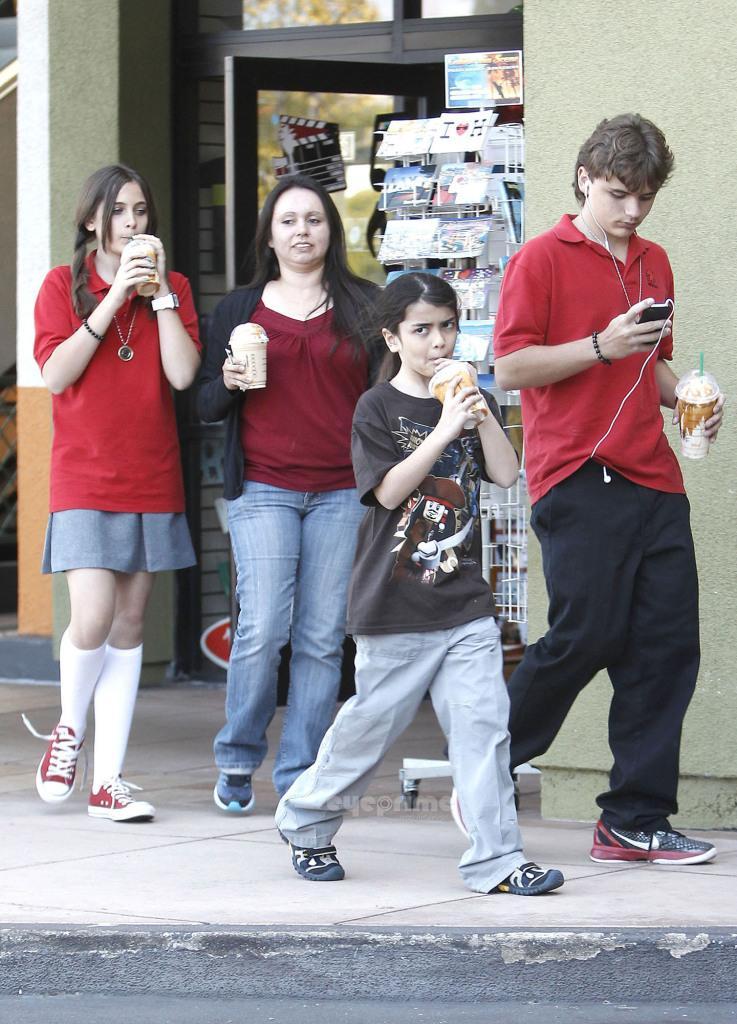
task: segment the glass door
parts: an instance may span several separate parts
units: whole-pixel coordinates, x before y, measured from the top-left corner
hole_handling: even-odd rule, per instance
[[[225,91],[226,147],[226,278],[229,289],[244,282],[247,277],[246,259],[260,205],[277,180],[274,164],[285,157],[283,117],[338,125],[346,188],[330,192],[343,218],[351,267],[357,274],[381,283],[385,275],[370,251],[367,235],[379,194],[372,181],[371,158],[375,117],[395,111],[411,111],[421,116],[441,110],[443,102],[444,76],[443,64],[394,66],[315,60],[288,61],[234,57],[226,59]]]

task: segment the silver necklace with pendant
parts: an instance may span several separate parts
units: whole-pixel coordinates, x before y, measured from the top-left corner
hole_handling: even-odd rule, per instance
[[[118,357],[125,362],[130,361],[134,355],[134,351],[129,343],[131,338],[137,312],[137,305],[133,311],[126,337],[124,338],[118,322],[117,315],[112,316],[121,344],[117,352]]]

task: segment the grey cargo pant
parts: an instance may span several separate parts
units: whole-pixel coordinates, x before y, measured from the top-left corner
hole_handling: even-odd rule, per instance
[[[412,721],[428,688],[438,720],[447,738],[454,782],[471,842],[458,864],[464,884],[473,891],[487,893],[524,862],[509,768],[508,697],[502,671],[501,638],[494,618],[486,617],[448,629],[413,633],[356,636],[356,694],[344,704],[321,743],[315,763],[297,778],[278,804],[275,821],[282,834],[295,845],[317,849],[331,844],[346,811],[357,805],[386,751]]]

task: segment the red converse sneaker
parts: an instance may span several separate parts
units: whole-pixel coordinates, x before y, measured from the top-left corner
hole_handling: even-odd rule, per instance
[[[155,812],[154,807],[146,801],[134,799],[131,795],[131,789],[140,790],[140,787],[122,780],[120,776],[105,781],[96,792],[92,790],[89,797],[88,812],[90,816],[124,822],[133,821],[147,821],[153,819]]]
[[[74,785],[77,763],[83,740],[78,741],[73,729],[59,723],[50,736],[39,737],[50,740],[45,753],[39,765],[36,775],[36,786],[38,794],[44,802],[55,803],[64,801],[71,795]]]

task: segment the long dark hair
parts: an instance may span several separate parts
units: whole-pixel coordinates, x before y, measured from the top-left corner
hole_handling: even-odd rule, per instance
[[[421,300],[436,307],[447,307],[454,311],[457,320],[460,316],[458,297],[454,289],[444,280],[437,276],[419,271],[405,273],[392,281],[383,291],[374,306],[371,327],[369,333],[370,338],[377,340],[381,337],[381,330],[387,330],[396,336],[409,306]],[[396,375],[401,366],[400,354],[387,350],[378,375],[380,380],[387,380]]]
[[[118,194],[123,186],[130,182],[136,182],[141,189],[148,209],[147,232],[155,235],[157,231],[157,213],[150,187],[145,178],[133,169],[121,164],[103,166],[89,176],[82,187],[75,216],[75,227],[76,231],[72,264],[71,298],[75,312],[81,318],[87,316],[97,304],[87,287],[87,271],[86,260],[88,243],[95,238],[95,232],[88,229],[86,225],[95,215],[102,204],[101,245],[104,250],[109,239],[111,218]]]
[[[337,209],[329,194],[320,184],[307,175],[297,174],[281,179],[268,195],[260,212],[251,251],[252,277],[247,286],[252,288],[261,287],[280,276],[278,260],[271,245],[271,230],[275,205],[283,194],[294,188],[305,189],[314,193],[320,201],[328,224],[330,240],[324,261],[323,282],[326,292],[326,305],[333,301],[333,323],[336,335],[349,339],[357,352],[365,348],[360,323],[366,318],[373,291],[367,282],[353,273],[348,267],[343,226]]]

